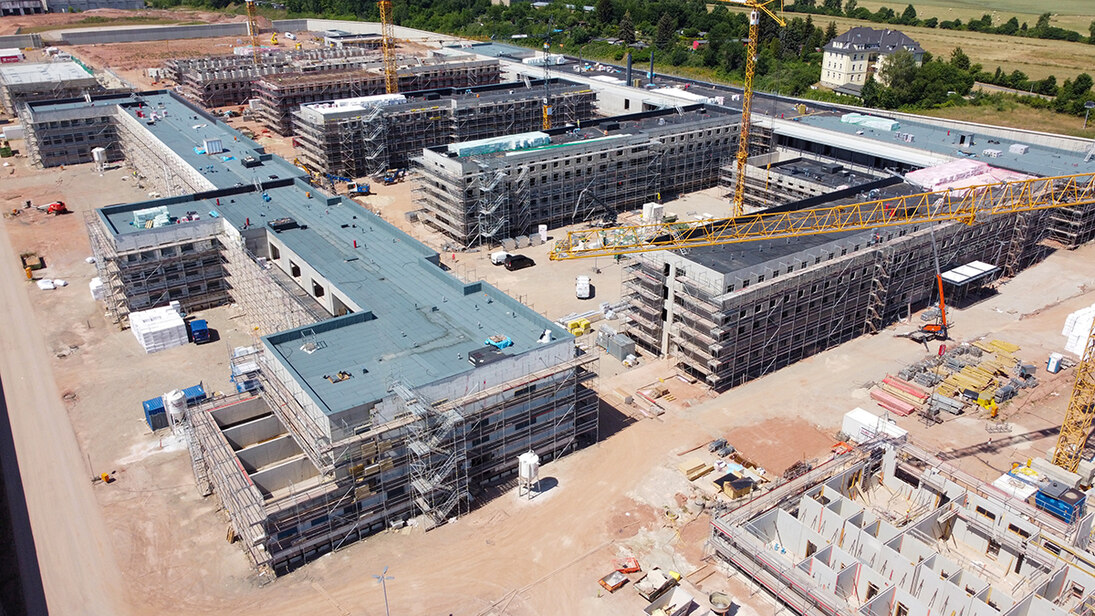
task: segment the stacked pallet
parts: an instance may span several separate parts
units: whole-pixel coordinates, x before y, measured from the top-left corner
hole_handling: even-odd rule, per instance
[[[889,411],[901,416],[908,416],[916,410],[915,406],[898,398],[887,392],[876,388],[870,392],[871,398],[877,402],[880,406]]]

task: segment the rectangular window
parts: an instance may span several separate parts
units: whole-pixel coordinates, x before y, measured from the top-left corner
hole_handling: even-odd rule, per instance
[[[977,513],[991,520],[995,521],[996,517],[996,514],[987,510],[980,506],[978,506],[974,509]]]
[[[293,277],[299,278],[301,274],[301,271],[299,266],[290,260],[289,263],[290,268],[290,272]]]

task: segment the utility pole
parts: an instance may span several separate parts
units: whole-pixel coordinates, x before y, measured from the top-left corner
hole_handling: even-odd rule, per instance
[[[390,616],[390,613],[386,591],[386,581],[394,579],[394,576],[387,576],[388,568],[386,566],[381,575],[372,575],[376,579],[382,584],[386,616]]]

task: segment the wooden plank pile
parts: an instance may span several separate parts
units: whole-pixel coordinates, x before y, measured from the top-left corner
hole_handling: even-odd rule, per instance
[[[930,395],[916,385],[895,376],[887,375],[879,385],[870,392],[871,397],[882,407],[901,416],[908,416],[923,406]]]

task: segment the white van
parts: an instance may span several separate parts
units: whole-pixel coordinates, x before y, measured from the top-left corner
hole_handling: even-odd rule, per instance
[[[591,281],[589,276],[582,275],[576,278],[576,297],[580,299],[586,299],[590,298],[591,292]]]
[[[505,264],[506,260],[510,255],[510,254],[504,251],[499,251],[490,254],[490,260],[493,265],[501,265]]]

